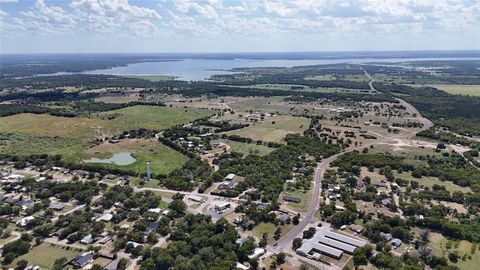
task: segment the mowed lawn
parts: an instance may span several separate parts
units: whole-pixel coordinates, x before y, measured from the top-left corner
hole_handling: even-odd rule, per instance
[[[472,96],[480,96],[480,85],[459,85],[451,84],[453,85],[445,84],[431,84],[427,86],[429,86],[442,90],[451,94],[467,95]]]
[[[49,243],[43,243],[36,247],[35,247],[26,254],[19,257],[16,261],[23,259],[28,261],[29,265],[33,265],[40,266],[41,269],[44,270],[52,269],[52,267],[55,261],[56,260],[63,257],[67,258],[67,262],[73,259],[81,253],[77,250],[71,249],[67,250],[65,247],[55,246]]]
[[[252,124],[248,127],[237,130],[226,132],[226,134],[231,135],[238,135],[238,136],[250,138],[254,140],[261,140],[267,142],[282,142],[287,134],[302,134],[309,127],[310,121],[308,118],[301,117],[287,116],[274,116],[276,117],[267,118],[263,121],[255,124]]]
[[[110,167],[118,169],[132,170],[138,173],[144,173],[146,170],[146,161],[151,161],[151,172],[157,174],[167,174],[172,171],[181,167],[189,158],[176,151],[162,144],[155,140],[137,139],[122,139],[119,143],[113,144],[104,144],[98,145],[87,150],[86,154],[89,158],[94,157],[102,159],[109,158],[114,154],[122,152],[129,152],[136,160],[134,163],[122,166],[113,164],[101,164],[100,166]]]

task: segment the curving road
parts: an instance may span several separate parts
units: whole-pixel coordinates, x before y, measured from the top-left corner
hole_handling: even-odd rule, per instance
[[[339,156],[345,153],[356,150],[360,150],[364,148],[367,148],[373,145],[382,144],[397,138],[399,137],[393,133],[391,137],[384,137],[374,142],[357,147],[348,149],[325,159],[316,167],[315,178],[313,189],[313,193],[310,200],[307,211],[301,220],[299,224],[292,229],[282,237],[273,245],[266,246],[268,251],[274,253],[284,251],[286,248],[291,246],[293,239],[299,236],[309,224],[315,221],[314,215],[319,205],[321,190],[321,181],[326,170],[329,166],[331,162],[335,160]],[[428,119],[424,118],[416,108],[404,100],[397,98],[397,99],[410,113],[418,115],[415,117],[425,125],[420,129],[424,130],[433,127],[433,123]],[[365,74],[370,80],[369,84],[374,91],[378,91],[373,86],[373,79],[364,68]]]

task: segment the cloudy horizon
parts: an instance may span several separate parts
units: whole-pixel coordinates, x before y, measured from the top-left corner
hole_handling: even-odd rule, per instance
[[[0,0],[0,26],[1,34],[0,53],[105,53],[172,52],[242,52],[339,51],[480,50],[480,0],[469,1],[445,0],[432,1],[422,0],[400,0],[396,1],[376,0],[302,0],[298,1],[222,0],[191,1],[187,0],[152,0],[146,1],[108,0],[74,0],[68,1],[50,0]]]

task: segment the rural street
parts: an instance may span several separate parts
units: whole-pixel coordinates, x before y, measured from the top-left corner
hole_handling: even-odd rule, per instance
[[[344,153],[369,147],[375,145],[386,143],[391,140],[398,138],[398,135],[392,133],[392,137],[386,137],[371,143],[359,147],[346,149],[346,150],[325,159],[320,163],[318,165],[315,174],[313,193],[310,200],[307,211],[301,220],[300,223],[293,228],[276,242],[276,244],[267,246],[267,250],[274,253],[282,251],[286,248],[290,247],[294,238],[301,236],[301,234],[309,224],[315,222],[314,215],[319,206],[319,202],[321,191],[321,181],[326,170],[329,166],[331,162]],[[424,124],[422,131],[433,126],[433,123],[429,120],[421,116],[417,109],[405,101],[397,98],[400,103],[405,106],[409,112],[417,114],[416,118]]]
[[[309,224],[314,222],[314,215],[317,210],[319,203],[321,191],[321,181],[327,168],[328,168],[331,162],[344,153],[352,151],[370,147],[372,145],[384,143],[390,139],[383,139],[375,142],[358,147],[349,149],[329,157],[323,160],[318,165],[316,169],[315,175],[315,179],[313,189],[313,193],[310,200],[307,211],[303,217],[298,225],[297,225],[282,237],[278,240],[276,246],[267,246],[267,250],[271,252],[279,252],[290,246],[294,238],[298,237],[305,229]]]
[[[280,239],[277,242],[277,246],[267,246],[267,249],[272,252],[280,251],[287,247],[292,243],[293,239],[297,237],[297,235],[301,234],[310,222],[313,222],[313,218],[319,202],[321,190],[321,180],[326,170],[332,161],[336,159],[340,154],[336,154],[322,161],[317,167],[315,174],[315,178],[313,190],[313,193],[310,200],[307,211],[305,215],[301,220],[300,223],[291,230]]]

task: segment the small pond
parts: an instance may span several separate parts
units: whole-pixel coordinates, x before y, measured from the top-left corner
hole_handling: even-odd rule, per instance
[[[107,159],[91,158],[87,160],[84,160],[84,162],[89,163],[103,163],[119,165],[128,165],[133,163],[137,160],[128,152],[121,152],[119,153],[113,154],[113,156]]]

